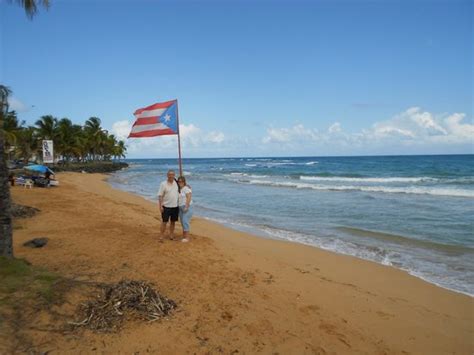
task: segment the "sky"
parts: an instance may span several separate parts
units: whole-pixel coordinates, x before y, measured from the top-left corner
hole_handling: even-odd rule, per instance
[[[157,102],[178,98],[181,137],[184,157],[287,156],[438,154],[474,153],[473,90],[473,2],[469,0],[332,1],[274,0],[171,1],[119,0],[52,0],[49,11],[42,10],[30,21],[20,7],[5,0],[0,0],[0,82],[12,89],[11,106],[27,124],[32,124],[43,115],[49,114],[81,124],[91,116],[99,117],[105,129],[126,140],[129,158],[159,158],[176,156],[176,136],[135,139],[126,139],[134,120],[133,111]]]

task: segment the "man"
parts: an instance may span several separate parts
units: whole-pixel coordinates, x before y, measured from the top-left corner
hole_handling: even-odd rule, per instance
[[[162,182],[159,189],[158,196],[158,205],[161,212],[162,217],[161,230],[161,240],[164,235],[168,221],[170,221],[169,238],[173,241],[174,235],[175,222],[178,220],[179,209],[178,204],[178,185],[175,179],[175,173],[172,169],[167,172],[167,180]]]

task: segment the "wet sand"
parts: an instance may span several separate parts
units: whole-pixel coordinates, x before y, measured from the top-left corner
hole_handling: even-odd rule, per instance
[[[39,331],[30,331],[32,341],[53,353],[89,353],[95,351],[105,353],[208,353],[321,354],[332,353],[407,354],[472,354],[474,350],[474,299],[433,285],[393,268],[307,246],[256,237],[198,218],[193,218],[191,243],[172,241],[158,242],[159,216],[157,205],[137,196],[113,189],[104,181],[105,175],[94,174],[62,173],[58,177],[62,185],[57,188],[28,190],[16,186],[12,191],[15,202],[39,208],[41,212],[33,218],[19,221],[14,233],[16,256],[71,278],[90,281],[113,282],[123,279],[139,279],[154,283],[161,292],[178,302],[179,308],[170,319],[152,323],[127,322],[119,334],[96,334],[88,330],[78,335],[61,336]],[[21,244],[32,237],[49,237],[49,244],[43,249],[28,249]]]

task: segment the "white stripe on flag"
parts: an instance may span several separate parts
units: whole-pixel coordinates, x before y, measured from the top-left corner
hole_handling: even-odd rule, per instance
[[[161,116],[161,114],[168,108],[158,108],[160,109],[148,110],[147,110],[135,115],[136,118],[144,118],[157,116]]]
[[[163,130],[168,129],[170,128],[161,123],[156,123],[158,124],[139,125],[132,127],[131,133],[138,133],[146,131],[157,130]]]

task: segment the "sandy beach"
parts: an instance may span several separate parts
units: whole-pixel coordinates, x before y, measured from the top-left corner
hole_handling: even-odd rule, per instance
[[[89,281],[114,282],[123,279],[137,279],[152,282],[160,291],[178,303],[178,309],[169,319],[153,323],[127,322],[119,334],[97,334],[90,331],[63,336],[33,329],[27,332],[35,345],[51,354],[100,352],[105,353],[157,353],[166,354],[191,353],[338,354],[354,353],[377,354],[472,354],[474,350],[474,298],[438,287],[394,268],[302,245],[252,236],[199,218],[194,218],[191,225],[192,238],[190,244],[173,241],[158,242],[159,216],[157,205],[140,197],[111,188],[106,182],[107,175],[94,174],[62,173],[57,176],[61,183],[59,188],[29,190],[17,186],[11,190],[16,203],[40,208],[41,212],[34,218],[16,221],[14,239],[16,256],[70,278]],[[49,244],[41,249],[30,249],[21,245],[33,237],[49,237]]]

